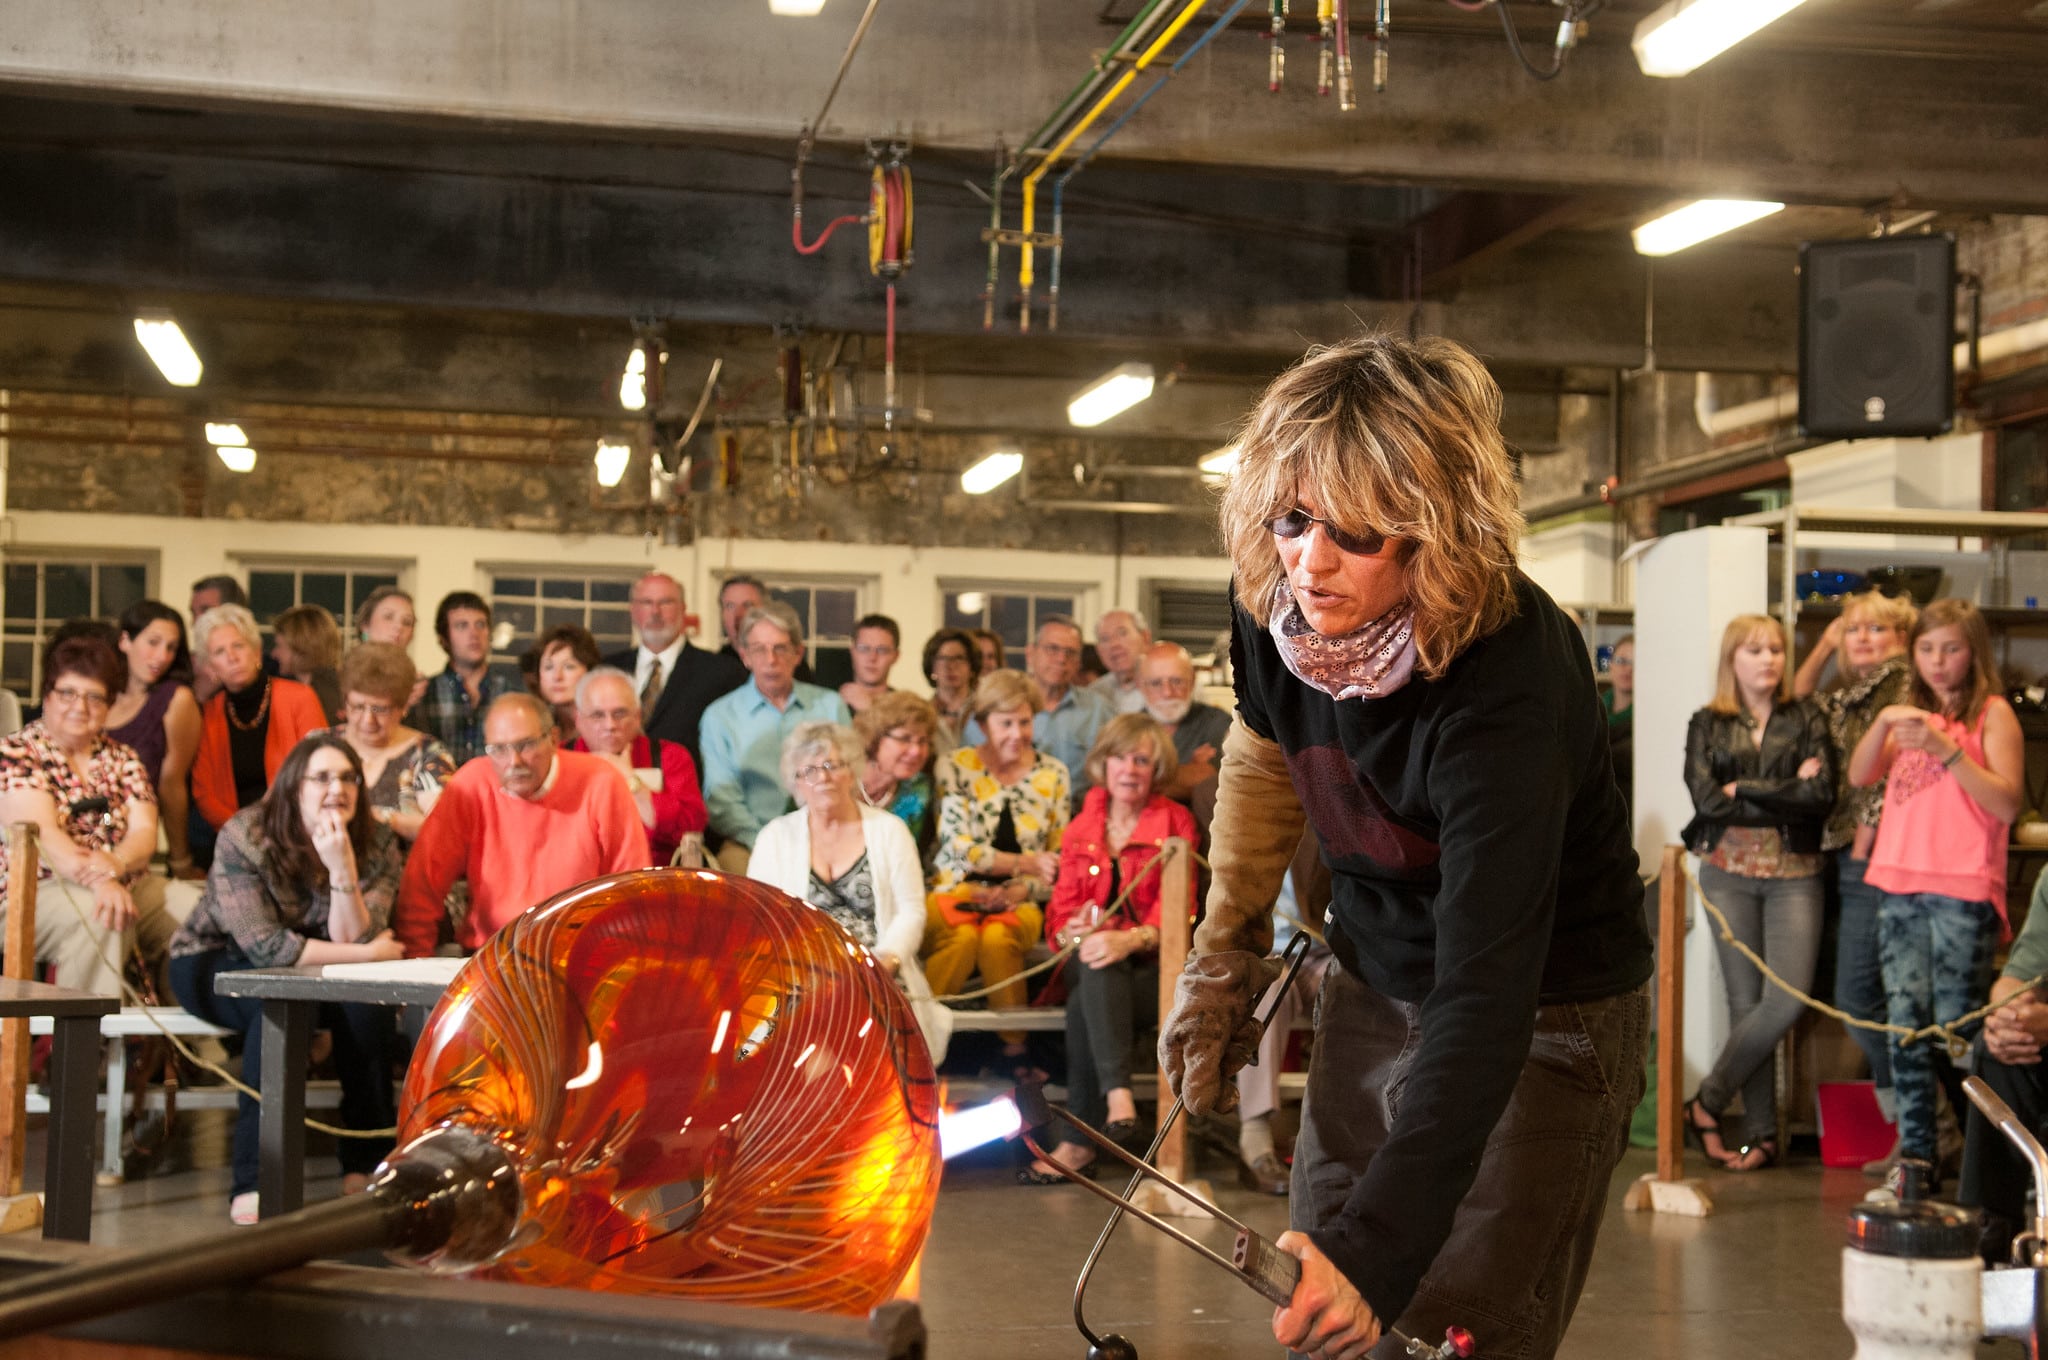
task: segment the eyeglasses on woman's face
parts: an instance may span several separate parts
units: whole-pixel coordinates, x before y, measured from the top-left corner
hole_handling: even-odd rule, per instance
[[[93,712],[103,711],[109,707],[110,701],[105,692],[100,690],[92,690],[66,685],[56,685],[47,692],[46,703],[53,702],[66,707],[82,706]]]
[[[397,705],[353,698],[349,698],[345,705],[346,712],[352,717],[388,718],[400,711]]]
[[[798,782],[807,784],[827,782],[849,767],[836,760],[826,760],[800,767],[795,773],[795,777]]]
[[[1296,539],[1307,533],[1311,525],[1321,525],[1327,540],[1340,551],[1361,556],[1375,556],[1384,550],[1388,539],[1385,535],[1372,530],[1361,537],[1339,527],[1329,520],[1312,515],[1297,506],[1268,521],[1268,528],[1273,535],[1282,539]]]
[[[331,787],[355,788],[361,787],[363,781],[361,775],[352,770],[308,772],[304,777],[304,782],[324,791]]]

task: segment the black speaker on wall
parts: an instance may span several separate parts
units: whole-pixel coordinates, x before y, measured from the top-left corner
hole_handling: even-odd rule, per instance
[[[1952,428],[1954,409],[1955,240],[1950,234],[1805,243],[1801,246],[1799,424],[1805,435],[1826,438],[1936,435]]]

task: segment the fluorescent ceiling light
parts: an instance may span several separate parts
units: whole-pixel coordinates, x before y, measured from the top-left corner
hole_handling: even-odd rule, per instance
[[[620,404],[627,410],[638,411],[644,409],[646,402],[646,356],[644,348],[636,345],[629,355],[621,380],[619,391]]]
[[[1211,453],[1198,461],[1198,469],[1207,477],[1220,479],[1227,476],[1235,470],[1241,455],[1239,444],[1233,443]]]
[[[616,487],[624,476],[631,454],[631,448],[627,444],[608,441],[599,442],[595,456],[597,476],[600,485],[607,488]]]
[[[1155,383],[1154,372],[1150,364],[1124,363],[1076,394],[1067,407],[1069,423],[1082,427],[1093,427],[1101,424],[1152,395]]]
[[[827,0],[769,0],[769,6],[772,14],[779,16],[800,17],[814,16],[821,12]]]
[[[168,316],[138,316],[134,323],[137,338],[167,381],[176,386],[189,387],[198,385],[204,367],[176,321]]]
[[[216,446],[247,446],[249,442],[242,428],[238,424],[209,422],[205,426],[205,434],[208,442]]]
[[[1798,6],[1801,0],[1671,0],[1637,23],[1632,44],[1642,73],[1656,77],[1675,77],[1685,75]]]
[[[1696,201],[1635,228],[1633,238],[1637,253],[1653,256],[1669,255],[1705,240],[1782,210],[1784,203],[1740,200],[1705,199]]]
[[[252,470],[257,460],[257,455],[254,449],[243,445],[217,445],[214,450],[222,463],[232,471],[238,473],[246,473]]]
[[[974,495],[981,495],[993,490],[1016,475],[1023,466],[1023,454],[1012,451],[992,453],[964,471],[960,479],[963,492]]]

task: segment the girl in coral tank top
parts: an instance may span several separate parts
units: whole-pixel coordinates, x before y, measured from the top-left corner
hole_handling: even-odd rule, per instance
[[[1885,893],[1880,909],[1880,951],[1890,1024],[1914,1027],[1951,1022],[1981,1004],[1988,987],[1994,947],[2006,930],[2005,880],[2009,827],[2020,809],[2025,752],[2018,720],[1998,691],[1987,626],[1974,604],[1946,598],[1929,604],[1912,631],[1910,645],[1915,675],[1908,703],[1882,709],[1850,758],[1849,780],[1860,785],[1887,778],[1884,805],[1865,880]],[[1938,1044],[1926,1040],[1901,1048],[1894,1037],[1892,1055],[1901,1157],[1934,1162]]]

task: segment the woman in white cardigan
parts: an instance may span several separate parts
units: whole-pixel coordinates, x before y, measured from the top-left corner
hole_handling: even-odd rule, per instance
[[[951,1012],[934,1000],[917,962],[925,928],[925,895],[919,854],[908,827],[894,814],[857,803],[854,792],[866,755],[852,729],[827,722],[806,722],[796,727],[785,741],[780,760],[781,777],[800,807],[768,823],[758,835],[747,875],[827,912],[895,976],[907,995],[935,1064],[943,1061],[952,1029]]]

